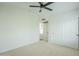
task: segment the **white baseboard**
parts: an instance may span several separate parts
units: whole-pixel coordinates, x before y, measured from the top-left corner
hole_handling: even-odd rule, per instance
[[[38,42],[40,40],[35,40],[37,41],[32,41],[27,44],[21,44],[16,46],[18,47],[12,47],[1,51],[0,54],[1,54],[8,51],[16,49],[21,47],[24,46],[32,44]]]

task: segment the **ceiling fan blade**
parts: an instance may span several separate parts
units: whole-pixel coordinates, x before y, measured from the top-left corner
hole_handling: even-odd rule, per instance
[[[43,4],[41,2],[37,2],[41,5]]]
[[[47,7],[43,7],[46,9],[51,11],[53,10]]]
[[[43,6],[47,6],[55,2],[49,2],[47,3]]]
[[[28,7],[41,7],[39,6],[35,6],[31,5]]]

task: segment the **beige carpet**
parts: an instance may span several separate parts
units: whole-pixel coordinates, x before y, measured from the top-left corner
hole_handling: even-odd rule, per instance
[[[41,41],[30,45],[19,48],[9,51],[6,52],[1,54],[1,55],[5,56],[3,55],[10,56],[79,56],[79,51],[75,49],[68,48],[57,45],[46,43],[48,42]]]

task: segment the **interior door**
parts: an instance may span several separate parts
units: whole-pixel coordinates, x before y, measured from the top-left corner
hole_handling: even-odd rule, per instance
[[[43,39],[46,41],[48,41],[48,22],[44,22],[43,25],[44,23],[43,28]]]
[[[78,39],[79,36],[78,31],[78,22],[79,22],[77,17],[73,17],[75,18],[72,18],[72,20],[64,23],[63,26],[63,40],[62,40],[64,45],[65,45],[69,46],[67,47],[78,48],[78,42],[79,44]]]

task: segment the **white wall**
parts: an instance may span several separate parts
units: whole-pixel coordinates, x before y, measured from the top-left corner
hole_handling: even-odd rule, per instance
[[[27,45],[35,42],[39,41],[39,20],[37,16],[38,15],[32,14],[28,12],[26,7],[22,7],[21,5],[17,5],[17,3],[15,6],[15,3],[12,3],[12,6],[11,3],[6,4],[8,3],[0,3],[0,54],[1,52],[5,52],[5,51],[17,48],[21,46]]]
[[[53,5],[53,8],[55,8],[54,12],[53,10],[53,14],[54,15],[50,16],[49,21],[49,42],[61,45],[69,47],[78,49],[78,37],[75,35],[78,34],[78,23],[79,9],[77,6],[79,6],[78,3],[57,3]]]

